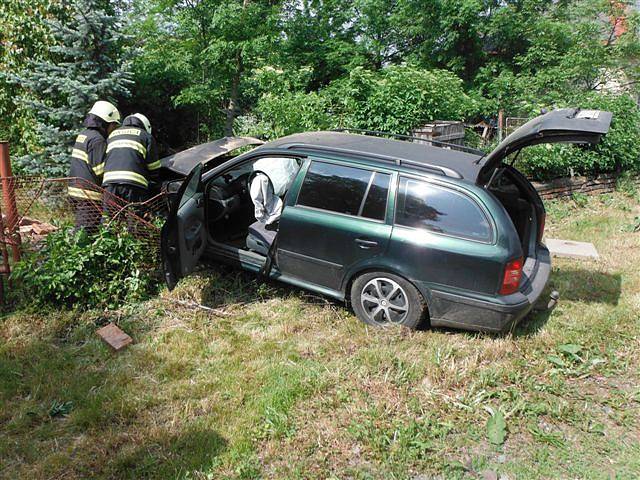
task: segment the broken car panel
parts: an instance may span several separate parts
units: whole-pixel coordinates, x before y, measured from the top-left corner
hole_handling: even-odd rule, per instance
[[[196,146],[164,158],[160,160],[162,167],[172,172],[185,176],[189,174],[197,164],[206,164],[211,161],[243,147],[261,145],[265,143],[258,139],[250,137],[224,137],[224,138]]]

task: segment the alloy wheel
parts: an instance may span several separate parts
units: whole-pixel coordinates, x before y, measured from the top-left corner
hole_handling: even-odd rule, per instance
[[[380,324],[401,324],[407,316],[409,309],[408,297],[403,288],[398,283],[388,278],[378,277],[369,281],[364,287],[361,292],[361,303],[365,313],[371,321]]]

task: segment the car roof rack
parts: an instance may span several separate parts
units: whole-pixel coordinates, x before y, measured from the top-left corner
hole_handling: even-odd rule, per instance
[[[332,152],[351,157],[360,158],[364,156],[368,159],[380,161],[382,163],[392,164],[398,166],[407,166],[418,169],[424,170],[444,176],[455,178],[463,178],[461,174],[455,170],[447,167],[434,165],[428,163],[413,160],[401,159],[390,156],[356,150],[295,142],[290,144],[282,145],[287,149],[291,149],[298,148],[304,150],[309,150],[319,152]]]
[[[470,147],[425,138],[382,131],[351,128],[339,128],[337,129],[333,129],[334,132],[354,133],[371,136],[382,137],[391,137],[398,140],[414,140],[427,143],[440,148],[451,149],[478,155],[487,155],[484,151]]]

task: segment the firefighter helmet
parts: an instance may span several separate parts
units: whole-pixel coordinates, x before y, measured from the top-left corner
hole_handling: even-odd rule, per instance
[[[120,122],[120,114],[118,110],[114,105],[109,102],[105,101],[98,101],[94,103],[94,104],[89,113],[94,115],[100,118],[106,122],[111,123],[115,122],[119,124]]]
[[[138,118],[138,119],[142,122],[147,133],[151,134],[151,126],[150,122],[146,116],[140,113],[136,113],[131,116]]]

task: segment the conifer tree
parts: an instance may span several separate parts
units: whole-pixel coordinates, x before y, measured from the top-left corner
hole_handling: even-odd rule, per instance
[[[18,159],[18,165],[26,174],[65,175],[68,167],[70,147],[76,134],[82,127],[82,121],[93,103],[100,99],[114,102],[129,95],[129,87],[132,83],[126,47],[128,38],[123,32],[121,21],[111,3],[105,0],[73,0],[67,4],[67,10],[60,20],[52,22],[51,26],[56,42],[49,48],[48,60],[34,60],[21,72],[13,77],[12,81],[23,86],[26,93],[19,100],[32,110],[37,120],[36,130],[40,148]]]

